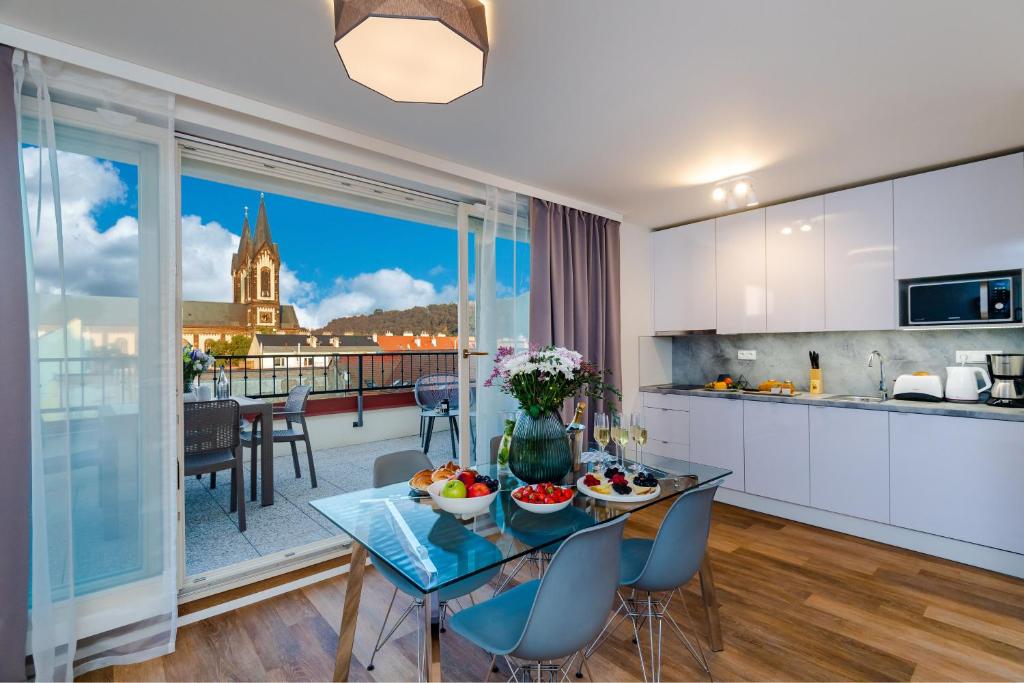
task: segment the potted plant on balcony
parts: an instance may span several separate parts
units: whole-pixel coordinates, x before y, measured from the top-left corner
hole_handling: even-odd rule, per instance
[[[196,379],[214,366],[216,360],[214,356],[194,347],[190,343],[185,343],[182,348],[182,362],[184,401],[196,400],[198,389],[196,385]]]
[[[567,398],[583,395],[593,400],[605,399],[609,394],[621,399],[620,391],[605,380],[608,373],[583,360],[580,353],[563,347],[550,347],[516,353],[510,347],[499,347],[494,360],[494,370],[484,386],[498,386],[501,391],[514,397],[522,407],[512,434],[508,466],[516,477],[528,483],[557,482],[572,468],[571,447],[560,411]]]

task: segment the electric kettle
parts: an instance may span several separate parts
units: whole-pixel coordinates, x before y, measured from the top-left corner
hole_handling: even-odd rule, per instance
[[[984,368],[961,366],[946,367],[947,375],[945,390],[945,400],[959,402],[978,402],[981,393],[990,389],[992,385],[988,372]]]

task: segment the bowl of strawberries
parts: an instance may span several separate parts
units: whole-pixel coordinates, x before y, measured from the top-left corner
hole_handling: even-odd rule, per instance
[[[516,504],[527,511],[542,514],[548,514],[564,509],[572,502],[575,492],[569,487],[564,487],[549,482],[522,486],[513,490],[511,495]]]

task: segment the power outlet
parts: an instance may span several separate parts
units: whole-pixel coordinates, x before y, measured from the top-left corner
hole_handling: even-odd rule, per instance
[[[987,362],[987,354],[998,354],[1003,352],[998,350],[989,351],[969,350],[957,350],[955,353],[955,361],[957,364],[968,363],[983,363]]]
[[[753,361],[757,359],[757,354],[756,350],[738,350],[737,355],[738,360],[746,360]]]

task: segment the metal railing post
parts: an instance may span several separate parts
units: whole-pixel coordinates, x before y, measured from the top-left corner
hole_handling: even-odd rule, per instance
[[[357,370],[358,375],[357,394],[357,420],[353,423],[353,427],[358,428],[363,426],[363,400],[364,396],[363,375],[363,362],[364,358],[363,354],[359,354]]]

